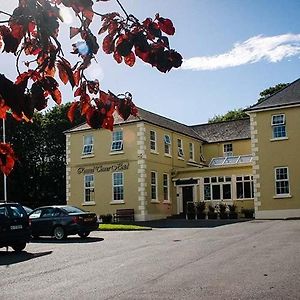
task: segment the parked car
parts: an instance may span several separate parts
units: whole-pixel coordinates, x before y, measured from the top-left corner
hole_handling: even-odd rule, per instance
[[[1,203],[0,206],[0,247],[8,247],[8,246],[12,247],[15,251],[20,252],[26,247],[26,243],[30,242],[31,231],[30,233],[29,219],[27,214],[22,205],[15,203]]]
[[[28,215],[34,210],[28,207],[23,205],[23,207],[27,214]]]
[[[54,236],[58,240],[65,239],[69,235],[73,235],[77,234],[83,238],[87,237],[91,231],[98,229],[99,224],[97,218],[97,214],[84,211],[76,207],[68,205],[58,206],[46,206],[38,208],[34,210],[29,214],[29,218],[31,223],[32,236],[36,238],[40,236]]]

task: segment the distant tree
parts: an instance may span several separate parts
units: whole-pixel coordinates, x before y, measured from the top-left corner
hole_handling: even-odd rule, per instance
[[[208,120],[208,123],[214,123],[218,122],[235,120],[245,118],[249,116],[244,112],[245,111],[241,108],[237,109],[229,111],[223,115],[216,115],[212,118]]]
[[[9,201],[17,201],[32,207],[51,204],[64,204],[66,196],[65,161],[65,138],[64,131],[74,126],[84,122],[84,118],[78,113],[75,114],[74,123],[70,123],[66,117],[68,111],[72,103],[68,104],[57,106],[48,111],[44,114],[38,113],[34,114],[32,123],[16,122],[13,117],[8,117],[6,122],[7,140],[14,147],[17,157],[15,168],[7,178],[7,192]],[[3,184],[0,185],[0,198],[2,198],[3,192]]]
[[[290,83],[280,83],[278,84],[270,87],[266,89],[259,93],[260,97],[258,100],[258,103],[264,100],[268,97],[276,93],[286,87]]]

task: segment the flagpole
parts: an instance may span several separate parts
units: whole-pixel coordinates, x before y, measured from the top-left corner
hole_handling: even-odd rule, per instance
[[[4,202],[7,203],[7,178],[5,174],[4,175]],[[3,143],[6,143],[6,135],[5,124],[5,120],[4,118],[2,119],[3,123]]]

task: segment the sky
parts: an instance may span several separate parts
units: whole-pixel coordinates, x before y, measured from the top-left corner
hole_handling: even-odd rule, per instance
[[[99,79],[101,87],[105,91],[110,90],[116,94],[130,92],[136,105],[145,109],[188,125],[205,123],[215,115],[223,114],[230,110],[248,107],[256,102],[261,91],[276,84],[291,82],[299,78],[300,70],[300,20],[299,16],[300,0],[154,0],[121,0],[126,11],[134,15],[141,21],[158,13],[163,17],[172,19],[176,30],[175,35],[169,38],[171,47],[181,53],[184,59],[182,67],[165,74],[138,60],[133,69],[125,65],[118,65],[111,56],[100,52],[97,56],[97,62],[89,69],[88,74],[93,79]],[[14,56],[3,52],[0,56],[0,70],[9,78],[14,80],[16,76]],[[77,26],[66,16],[67,23],[61,29],[61,38],[65,54],[70,57],[71,45],[76,39],[69,40],[68,25]],[[94,6],[95,11],[103,13],[121,10],[115,0],[99,2]],[[64,103],[74,101],[71,86],[61,87]],[[19,2],[16,0],[0,0],[2,11],[10,11]],[[97,33],[101,25],[98,20],[93,28]],[[0,20],[4,20],[6,16],[0,15]],[[104,36],[100,36],[100,45]],[[50,107],[54,105],[50,100]]]

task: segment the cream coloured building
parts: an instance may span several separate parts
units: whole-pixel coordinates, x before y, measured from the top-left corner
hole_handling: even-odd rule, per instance
[[[136,220],[145,220],[163,218],[173,215],[185,213],[187,201],[204,201],[213,205],[223,202],[230,204],[236,204],[239,210],[254,207],[253,200],[253,189],[252,162],[249,119],[211,124],[188,126],[139,108],[139,116],[129,118],[125,123],[121,118],[116,118],[113,132],[106,130],[93,130],[85,124],[74,128],[66,132],[67,146],[67,202],[100,214],[115,213],[117,208],[134,208]]]

